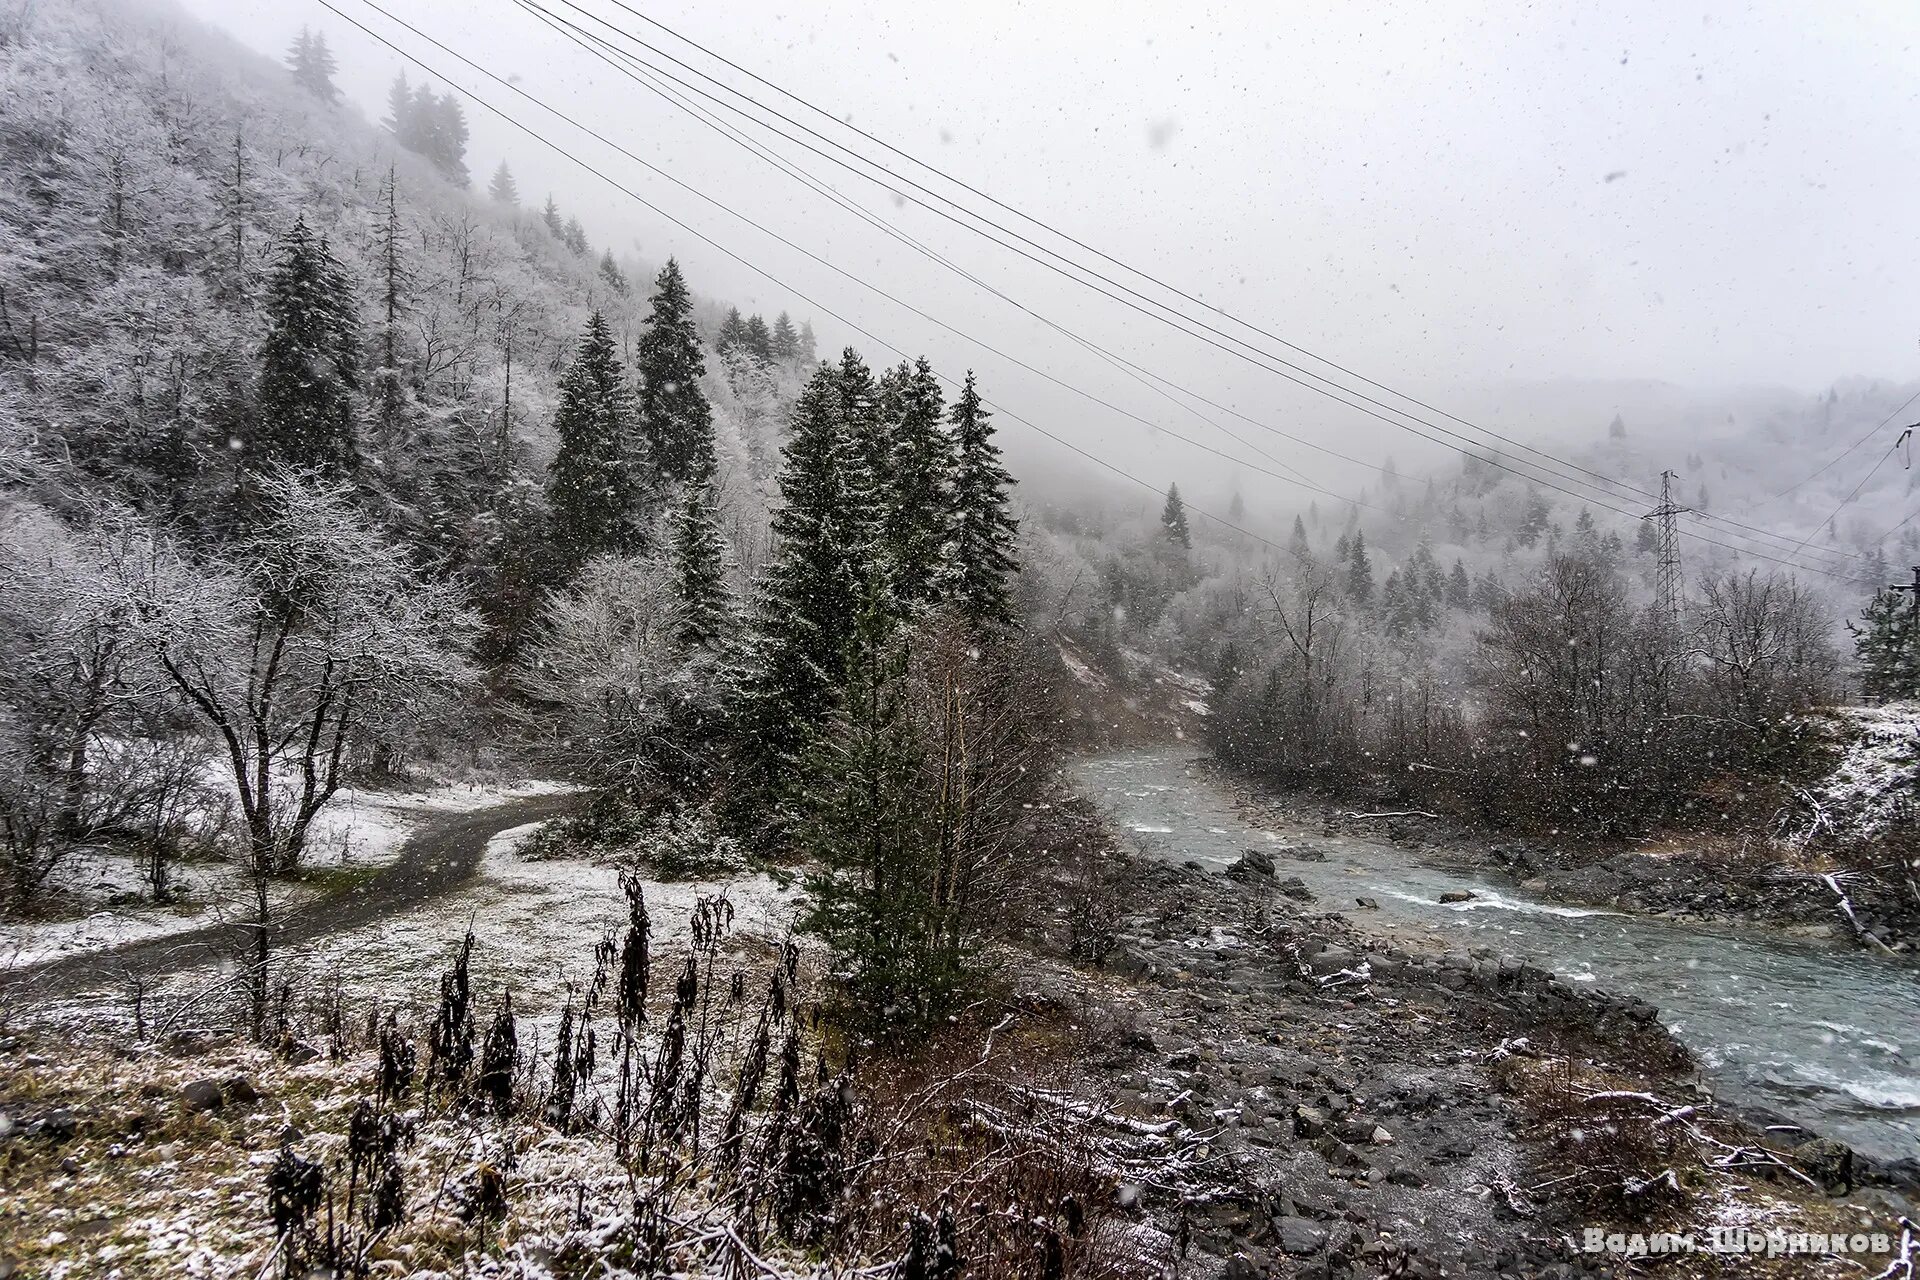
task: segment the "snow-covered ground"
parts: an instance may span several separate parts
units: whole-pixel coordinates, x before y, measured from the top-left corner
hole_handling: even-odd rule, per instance
[[[80,911],[63,919],[0,922],[0,969],[24,966],[68,954],[101,949],[190,930],[212,922],[224,905],[240,902],[248,888],[244,872],[234,864],[220,861],[189,861],[169,865],[168,876],[175,901],[167,906],[143,900],[150,892],[141,860],[116,851],[84,848],[57,867],[47,888]],[[343,788],[314,821],[303,866],[319,871],[370,870],[390,863],[411,833],[428,820],[566,789],[562,783],[527,781],[509,785],[447,784],[409,792]],[[288,884],[282,891],[294,900],[326,891],[322,885]]]
[[[1920,702],[1893,702],[1880,705],[1839,708],[1832,713],[1843,752],[1832,772],[1809,792],[1832,833],[1844,839],[1859,840],[1879,837],[1920,802]]]

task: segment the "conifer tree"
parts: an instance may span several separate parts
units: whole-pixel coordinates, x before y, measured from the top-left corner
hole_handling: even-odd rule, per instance
[[[773,355],[777,360],[790,361],[798,358],[800,341],[799,335],[793,326],[788,314],[783,310],[774,323],[771,334]]]
[[[414,113],[415,96],[404,71],[397,74],[389,89],[388,114],[382,121],[382,125],[402,145],[411,150],[417,149],[418,136]]]
[[[882,385],[882,414],[892,434],[884,480],[884,538],[890,575],[898,598],[908,606],[934,601],[940,588],[944,552],[953,532],[955,454],[943,422],[944,407],[939,382],[924,356],[910,366],[904,362],[888,374]]]
[[[745,339],[746,329],[745,322],[737,307],[731,307],[722,324],[715,345],[716,352],[724,357],[740,346]]]
[[[611,249],[607,249],[604,253],[599,265],[599,274],[617,293],[623,296],[628,292],[627,280],[614,258]]]
[[[489,196],[496,203],[513,208],[518,208],[520,201],[517,185],[506,162],[502,160],[489,183]]]
[[[774,355],[772,334],[763,318],[756,313],[746,321],[745,341],[747,346],[758,360],[764,363],[772,360]]]
[[[817,358],[817,342],[810,322],[802,322],[798,338],[797,358],[803,363],[810,364]]]
[[[339,94],[333,81],[336,65],[323,33],[315,33],[303,25],[289,52],[287,60],[295,80],[315,96],[328,105],[337,105]]]
[[[382,186],[374,233],[378,267],[382,321],[379,348],[380,363],[375,373],[373,395],[379,442],[383,448],[393,449],[404,444],[407,404],[406,385],[400,369],[400,322],[409,276],[404,260],[403,229],[398,210],[397,175],[391,165]]]
[[[1297,557],[1303,557],[1309,554],[1310,546],[1304,522],[1297,513],[1294,523],[1289,545],[1290,552]]]
[[[1184,551],[1191,548],[1191,536],[1184,505],[1176,484],[1170,484],[1167,491],[1160,522],[1162,531],[1172,544]]]
[[[705,466],[682,486],[670,520],[670,550],[675,594],[681,605],[676,639],[684,651],[717,649],[728,637],[738,620],[737,604],[730,585],[730,553],[720,522],[711,449],[707,450]]]
[[[864,455],[846,428],[838,369],[822,364],[803,389],[794,406],[778,479],[781,501],[771,520],[776,541],[774,557],[763,576],[743,725],[736,818],[767,818],[795,767],[815,726],[832,706],[843,677],[849,636],[867,566],[862,545],[863,510],[855,495],[865,493]]]
[[[565,226],[559,214],[558,207],[553,197],[550,193],[541,212],[542,221],[552,235],[557,239],[565,240]]]
[[[358,324],[352,286],[323,238],[315,238],[301,217],[287,235],[268,282],[265,306],[269,328],[262,346],[257,402],[259,429],[246,460],[255,469],[276,463],[342,472],[354,463],[354,393],[359,389]]]
[[[1348,593],[1356,602],[1367,603],[1373,594],[1373,579],[1371,562],[1368,556],[1363,532],[1356,530],[1351,541],[1347,587]]]
[[[944,594],[973,622],[986,624],[1010,622],[1014,616],[1008,578],[1015,566],[1016,521],[1008,513],[1008,492],[1014,481],[1001,462],[990,421],[991,415],[982,405],[971,370],[949,414],[955,455],[952,504],[952,533],[946,555]]]
[[[1448,579],[1447,602],[1452,607],[1463,610],[1469,607],[1471,602],[1471,582],[1463,560],[1457,559]]]
[[[1877,701],[1920,697],[1920,631],[1914,624],[1911,602],[1902,599],[1899,592],[1879,590],[1862,612],[1860,624],[1848,622],[1861,674],[1861,693],[1866,700]]]
[[[597,311],[590,319],[574,359],[561,380],[555,426],[560,445],[549,470],[547,489],[555,554],[569,572],[596,555],[629,551],[638,546],[642,492],[633,455],[636,443],[629,395],[610,328]]]
[[[589,244],[583,228],[576,216],[569,216],[564,225],[561,235],[562,242],[575,254],[583,257],[589,252]]]
[[[1228,512],[1229,518],[1237,523],[1244,521],[1246,514],[1246,509],[1243,495],[1236,489],[1231,497]]]
[[[636,374],[639,382],[638,421],[658,478],[668,485],[681,485],[695,476],[703,449],[711,453],[711,409],[699,384],[706,365],[692,314],[692,298],[675,260],[670,259],[658,275],[651,301],[652,309],[638,345]]]

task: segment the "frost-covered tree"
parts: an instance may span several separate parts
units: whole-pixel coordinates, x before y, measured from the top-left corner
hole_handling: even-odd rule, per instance
[[[1861,613],[1859,622],[1848,622],[1859,672],[1861,696],[1869,700],[1880,701],[1920,697],[1920,628],[1914,625],[1912,603],[1893,590],[1878,590]]]
[[[989,412],[981,403],[973,373],[968,371],[961,393],[949,411],[954,459],[951,518],[951,537],[946,553],[944,594],[972,623],[988,624],[1012,621],[1013,611],[1009,579],[1016,565],[1017,521],[1009,514],[1009,492],[1014,481],[1002,463]]]
[[[518,209],[520,202],[520,198],[515,181],[505,160],[502,160],[489,183],[489,196],[495,203]]]
[[[639,428],[660,481],[677,486],[695,478],[705,460],[712,457],[712,412],[699,381],[705,370],[704,357],[692,315],[692,298],[676,262],[671,257],[656,279],[651,309],[638,345],[636,365]]]
[[[1163,536],[1173,545],[1184,551],[1191,548],[1191,537],[1184,504],[1176,484],[1170,484],[1167,490],[1160,519],[1160,525]]]
[[[627,279],[615,260],[611,249],[607,249],[600,260],[598,271],[601,278],[619,295],[624,296],[628,291]]]
[[[1365,604],[1372,598],[1374,584],[1372,564],[1367,551],[1364,533],[1356,530],[1349,546],[1346,588],[1348,596],[1357,603]]]
[[[952,440],[945,430],[943,396],[930,363],[923,357],[910,365],[904,362],[883,378],[880,390],[880,413],[891,439],[886,469],[882,472],[883,536],[888,570],[896,597],[909,606],[928,603],[938,597],[946,548],[953,534],[955,457]]]
[[[258,430],[247,446],[245,462],[254,469],[280,464],[342,472],[354,462],[355,395],[359,389],[358,317],[352,287],[325,239],[313,235],[302,216],[282,241],[280,257],[268,281],[265,305],[268,327],[262,347],[256,402]]]
[[[288,53],[287,62],[295,81],[327,105],[336,105],[339,98],[338,90],[333,81],[336,65],[323,33],[315,33],[303,25]]]
[[[600,555],[630,551],[641,543],[644,488],[637,466],[637,446],[630,397],[609,326],[599,312],[594,313],[562,380],[554,425],[559,444],[548,473],[547,494],[551,515],[551,536],[559,559],[571,570]]]
[[[542,209],[541,218],[544,225],[555,238],[564,240],[566,229],[553,196],[549,194]]]
[[[869,488],[864,451],[845,412],[840,369],[822,365],[806,385],[794,407],[778,480],[781,502],[773,514],[774,558],[763,574],[744,715],[742,803],[751,815],[763,818],[777,799],[815,726],[834,703],[844,675],[848,640],[868,573]]]
[[[787,312],[781,311],[772,327],[771,334],[772,351],[775,358],[785,361],[792,361],[799,356],[800,339]]]

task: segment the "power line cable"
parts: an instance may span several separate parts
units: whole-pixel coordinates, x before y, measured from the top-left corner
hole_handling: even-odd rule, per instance
[[[637,203],[738,263],[744,266],[880,346],[904,358],[907,353],[732,250],[655,204],[602,170],[568,150],[481,96],[462,87],[462,91],[485,109],[631,198]],[[390,14],[370,0],[362,0],[363,4],[427,40],[438,48],[518,93],[532,102],[591,136],[619,150],[625,151],[584,125],[446,47],[438,41]],[[1159,492],[1158,486],[1129,473],[1014,412],[992,402],[987,402],[994,410],[1104,468],[1155,493]],[[455,82],[419,57],[345,13],[329,0],[317,0],[321,5],[340,18],[430,74],[450,84]],[[1791,562],[1747,548],[1733,546],[1693,533],[1688,533],[1696,541],[1755,558],[1836,578],[1842,576],[1815,567]],[[1253,469],[1293,483],[1297,482],[1167,430],[1170,437]],[[1198,514],[1264,544],[1278,548],[1277,543],[1209,512],[1196,508]],[[687,184],[636,157],[631,157],[638,163],[721,208],[726,208]],[[773,238],[803,253],[809,252],[741,215],[736,215]],[[869,283],[861,281],[873,291],[923,315]],[[1599,504],[1614,513],[1638,519],[1632,513],[1607,504]],[[1587,498],[1547,483],[1547,486],[1584,502]],[[953,379],[942,374],[942,380],[957,387]],[[1351,501],[1331,492],[1329,496],[1341,501]],[[1498,462],[1482,457],[1481,461],[1497,466]]]
[[[1427,403],[1369,378],[1194,297],[1161,280],[1075,239],[1042,221],[1013,208],[849,124],[845,126],[926,169],[1001,207],[1169,291],[1241,325],[1248,329],[1358,380],[1457,423],[1550,461],[1564,470],[1554,471],[1541,463],[1527,461],[1477,441],[1469,439],[1400,408],[1375,399],[1277,356],[1273,356],[1246,342],[1244,340],[1184,314],[1147,295],[1140,293],[1126,285],[1078,263],[1047,246],[1036,242],[985,217],[912,179],[896,173],[862,154],[764,104],[722,80],[718,79],[625,30],[574,0],[556,0],[622,38],[665,59],[781,121],[794,127],[902,183],[1140,300],[1204,330],[1246,348],[1261,358],[1271,359],[1287,368],[1353,396],[1365,402],[1414,421],[1434,431],[1465,442],[1476,450],[1484,450],[1554,476],[1569,483],[1596,488],[1591,482],[1565,474],[1565,470],[1573,470],[1647,499],[1653,499],[1655,495],[1630,483],[1559,458],[1556,455],[1510,439],[1510,438],[1427,404]],[[703,90],[646,61],[641,56],[620,50],[621,55],[678,86],[742,117],[755,125],[881,187],[899,199],[911,202],[1007,250],[1046,268],[1114,301],[1119,302],[1159,322],[1169,325],[1204,343],[1304,387],[1318,394],[1327,395],[1322,389],[1281,372],[1259,359],[1251,359],[1243,353],[1202,337],[1202,335],[1155,312],[1146,311],[1140,305],[1115,295],[1061,268],[1055,264],[1035,258],[1033,255],[984,231],[909,193],[892,186],[836,157],[786,133],[744,109],[717,98]],[[1745,525],[1728,517],[1703,512],[1688,513],[1696,520],[1705,524],[1706,521],[1727,525],[1731,529],[1743,530],[1746,537],[1768,539],[1783,546],[1793,542],[1792,537],[1751,525]],[[532,0],[516,0],[523,7],[551,19],[549,25],[560,24],[605,47],[608,42],[585,31],[571,20],[555,14]],[[1370,417],[1458,452],[1466,453],[1461,447],[1437,439],[1427,433],[1361,408]],[[614,0],[618,7],[680,38],[680,34],[624,3]],[[1858,554],[1834,548],[1813,548],[1811,554],[1837,557],[1839,559],[1862,559]],[[763,83],[771,83],[686,38],[686,42]],[[1582,501],[1597,501],[1583,494],[1576,494],[1548,482],[1548,486]],[[1492,459],[1482,457],[1503,469],[1531,480],[1538,479],[1514,468],[1505,466]],[[823,109],[797,98],[804,106],[832,120],[833,117]],[[1359,407],[1336,396],[1328,396],[1338,402],[1359,410]],[[1632,515],[1616,507],[1612,509],[1618,514]],[[790,97],[785,90],[778,90]]]

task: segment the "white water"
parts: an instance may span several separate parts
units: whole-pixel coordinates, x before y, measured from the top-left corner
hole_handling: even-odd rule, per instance
[[[1920,971],[1908,963],[1786,940],[1765,939],[1543,901],[1502,879],[1423,866],[1393,846],[1353,837],[1261,830],[1240,820],[1231,799],[1198,770],[1191,750],[1143,750],[1084,759],[1072,769],[1081,790],[1154,857],[1222,870],[1256,843],[1274,855],[1281,877],[1299,876],[1326,909],[1353,912],[1357,921],[1427,929],[1452,950],[1487,945],[1578,981],[1642,998],[1660,1007],[1663,1021],[1707,1066],[1717,1092],[1737,1105],[1760,1105],[1880,1159],[1920,1157]],[[1289,845],[1309,845],[1327,855],[1324,862],[1289,860]],[[1477,896],[1466,903],[1439,904],[1439,894],[1464,888]],[[1380,911],[1353,911],[1362,895],[1379,901]]]

